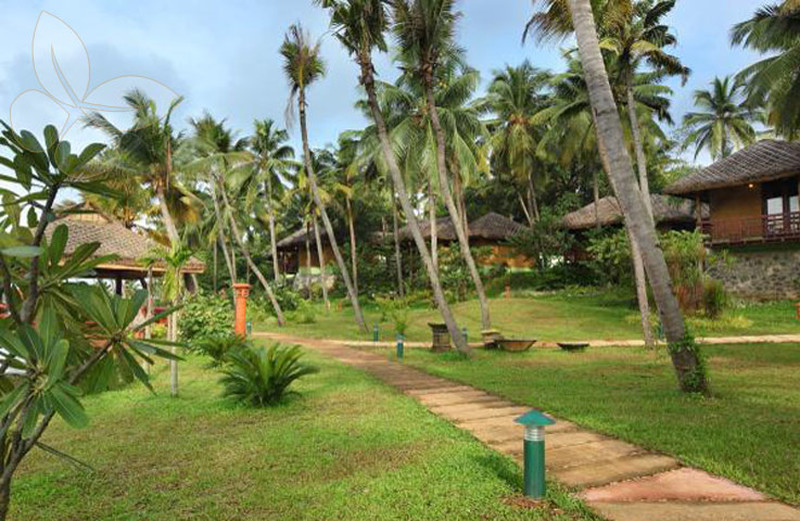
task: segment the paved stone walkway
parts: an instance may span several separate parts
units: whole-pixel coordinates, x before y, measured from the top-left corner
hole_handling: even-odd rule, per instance
[[[546,445],[546,463],[550,477],[574,489],[587,504],[603,516],[614,521],[800,521],[800,511],[787,505],[771,500],[759,492],[697,469],[682,466],[677,460],[607,436],[583,429],[568,421],[557,419],[556,424],[547,428]],[[472,387],[434,376],[414,368],[390,361],[384,356],[355,349],[332,341],[307,339],[272,333],[254,333],[257,337],[304,345],[369,373],[417,400],[434,413],[470,432],[482,442],[522,463],[522,429],[512,421],[529,409]]]

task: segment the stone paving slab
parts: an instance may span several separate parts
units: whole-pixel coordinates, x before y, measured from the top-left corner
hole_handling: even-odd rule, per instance
[[[663,473],[633,481],[621,482],[602,487],[586,490],[579,495],[584,499],[593,502],[676,501],[763,501],[767,499],[764,494],[726,479],[711,475],[703,471],[691,468],[682,468],[672,471]]]
[[[682,503],[668,502],[646,503],[590,503],[590,506],[606,518],[616,521],[800,521],[800,511],[783,504],[772,502],[734,503]]]
[[[696,469],[682,467],[674,458],[650,452],[631,444],[580,428],[572,422],[557,419],[557,424],[546,427],[546,461],[550,477],[567,486],[583,490],[579,495],[590,507],[612,521],[800,521],[800,511],[784,504],[768,500],[759,492]],[[514,423],[515,418],[529,409],[472,387],[441,378],[397,363],[377,354],[357,350],[329,341],[305,339],[280,335],[262,334],[257,336],[306,345],[373,375],[423,404],[433,412],[451,421],[494,449],[522,462],[522,427]],[[775,341],[800,342],[800,334],[790,339],[785,336],[747,337],[748,342]],[[706,339],[715,342],[736,343],[726,339]],[[607,345],[621,345],[616,341]]]

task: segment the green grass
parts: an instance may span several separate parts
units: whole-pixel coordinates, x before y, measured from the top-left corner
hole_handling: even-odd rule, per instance
[[[537,407],[590,428],[653,449],[668,453],[687,463],[751,486],[795,505],[800,504],[800,344],[746,345],[703,347],[709,363],[713,397],[706,398],[679,393],[669,359],[638,348],[601,348],[573,354],[554,349],[542,349],[520,354],[478,350],[470,361],[415,348],[406,351],[406,362],[434,374],[464,382],[522,403]]]
[[[255,410],[234,406],[221,400],[217,374],[203,367],[205,362],[193,357],[181,365],[181,398],[168,397],[168,376],[163,366],[155,371],[156,397],[137,386],[85,399],[92,424],[87,430],[73,430],[57,420],[46,434],[44,441],[94,466],[95,473],[78,470],[43,452],[31,453],[14,484],[11,520],[109,521],[238,520],[282,520],[331,519],[364,520],[414,519],[437,520],[589,520],[596,519],[563,490],[551,486],[550,501],[532,509],[520,507],[521,471],[511,460],[488,449],[465,433],[427,412],[420,404],[355,370],[313,354],[308,357],[322,371],[298,383],[300,395],[273,409]]]
[[[630,300],[617,297],[612,294],[576,295],[554,294],[490,300],[490,309],[494,328],[511,337],[534,338],[545,341],[604,340],[641,339],[641,331],[638,312]],[[747,304],[730,309],[721,321],[689,320],[694,332],[697,336],[728,336],[793,333],[800,332],[794,304],[788,300],[762,304]],[[364,312],[371,331],[367,334],[361,333],[355,323],[351,307],[326,312],[321,304],[314,305],[316,321],[311,324],[302,324],[291,321],[280,331],[312,338],[328,338],[358,340],[371,340],[372,326],[380,321],[381,313],[375,304],[365,303]],[[406,338],[411,341],[429,341],[431,337],[428,322],[441,322],[438,310],[425,308],[412,308]],[[467,327],[471,340],[478,340],[481,331],[480,310],[476,300],[453,304],[452,308],[460,327]],[[394,340],[394,326],[391,322],[383,321],[380,330],[382,340]],[[278,330],[273,320],[255,327],[263,329]]]

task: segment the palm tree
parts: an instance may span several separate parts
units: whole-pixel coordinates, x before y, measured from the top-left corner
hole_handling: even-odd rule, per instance
[[[343,188],[342,192],[345,198],[345,214],[347,221],[349,236],[351,265],[354,287],[358,293],[358,270],[357,239],[355,230],[354,199],[355,184],[360,180],[362,167],[359,152],[361,133],[353,131],[340,134],[336,151],[335,168],[335,176]]]
[[[714,160],[726,157],[736,150],[755,142],[757,134],[752,124],[760,120],[760,111],[754,108],[744,97],[744,85],[728,77],[722,79],[714,78],[711,90],[697,90],[694,94],[694,103],[698,110],[685,115],[683,124],[688,133],[683,142],[683,147],[695,146],[695,159],[705,148]]]
[[[83,120],[84,126],[99,129],[108,136],[119,153],[115,167],[141,175],[143,182],[149,186],[159,205],[162,220],[171,243],[180,244],[180,238],[173,214],[174,210],[170,208],[171,195],[174,195],[173,156],[181,140],[180,134],[175,134],[170,121],[174,110],[183,101],[182,96],[172,101],[163,117],[158,114],[155,102],[143,92],[137,89],[124,94],[123,101],[134,111],[134,121],[132,127],[124,131],[117,128],[100,112],[89,113]]]
[[[635,3],[629,17],[607,20],[604,25],[605,34],[600,43],[602,48],[612,51],[616,59],[616,66],[619,82],[624,89],[632,140],[638,169],[640,189],[650,218],[653,218],[646,159],[634,91],[637,72],[644,62],[661,76],[681,75],[684,85],[690,73],[690,69],[682,64],[679,58],[666,52],[665,47],[674,46],[677,40],[666,25],[662,25],[662,20],[674,8],[675,0],[644,0]]]
[[[255,274],[265,291],[275,312],[278,324],[281,327],[285,322],[281,308],[266,278],[253,260],[239,227],[230,204],[225,183],[225,175],[229,173],[236,162],[246,161],[250,155],[245,151],[247,140],[236,140],[232,132],[224,126],[224,121],[216,122],[211,115],[206,114],[202,119],[189,121],[195,129],[195,141],[201,156],[186,168],[205,169],[209,175],[209,184],[217,191],[212,193],[215,203],[215,211],[222,225],[219,230],[222,234],[226,221],[230,225],[231,235],[245,258],[247,265]],[[221,196],[223,208],[221,213],[217,201],[217,196]]]
[[[346,265],[339,249],[333,228],[324,205],[319,195],[316,178],[311,159],[306,117],[307,104],[306,89],[325,74],[325,65],[319,53],[320,43],[310,44],[308,35],[298,23],[289,27],[280,51],[284,59],[284,70],[291,87],[290,105],[296,97],[303,145],[304,161],[315,203],[321,215],[331,247],[354,310],[355,319],[361,329],[366,333],[367,329],[360,306],[358,296],[352,282]]]
[[[496,71],[487,96],[482,102],[484,109],[492,112],[496,118],[488,123],[492,132],[489,144],[492,151],[493,158],[499,166],[525,187],[528,196],[527,204],[519,192],[520,204],[531,227],[539,218],[537,198],[537,185],[542,182],[543,169],[538,169],[537,149],[545,125],[537,125],[533,117],[550,104],[550,99],[542,92],[550,84],[551,76],[548,72],[536,69],[527,60],[517,67],[507,66],[504,70]]]
[[[449,170],[447,164],[447,148],[446,135],[440,119],[435,96],[435,84],[440,79],[439,66],[462,53],[454,41],[455,24],[461,13],[454,12],[454,0],[397,0],[394,4],[395,31],[405,63],[414,63],[413,74],[424,84],[428,113],[436,143],[436,158],[439,187],[459,242],[460,250],[476,289],[481,311],[482,329],[487,330],[491,329],[489,305],[478,269],[469,247],[468,236],[450,187]]]
[[[669,344],[669,350],[681,390],[689,392],[708,392],[708,387],[704,367],[696,344],[687,336],[684,321],[676,298],[672,290],[672,284],[663,253],[658,246],[655,228],[649,218],[638,187],[630,158],[626,150],[623,129],[601,52],[590,0],[569,0],[569,7],[596,121],[599,149],[631,235],[639,245],[655,300],[658,306],[665,335]]]
[[[324,7],[331,11],[331,23],[338,39],[354,58],[360,69],[359,81],[367,93],[368,103],[377,131],[384,159],[409,227],[430,281],[435,301],[457,349],[462,352],[469,353],[470,349],[457,325],[444,295],[441,284],[417,221],[398,163],[376,93],[375,78],[375,70],[372,59],[372,53],[374,49],[385,52],[387,47],[384,35],[388,27],[388,2],[384,0],[316,0]]]
[[[249,148],[252,154],[252,160],[247,163],[248,168],[241,169],[242,174],[236,177],[239,188],[244,191],[246,202],[250,205],[255,203],[256,197],[262,194],[267,216],[270,240],[270,246],[273,265],[274,279],[276,283],[280,281],[280,271],[278,259],[275,222],[276,212],[275,201],[284,185],[292,176],[292,170],[298,166],[294,160],[294,149],[287,143],[289,136],[286,130],[277,128],[273,120],[266,119],[254,122],[255,131],[249,142]]]
[[[795,139],[800,128],[800,3],[796,0],[784,0],[780,3],[768,4],[757,10],[752,18],[735,26],[731,34],[732,43],[752,49],[771,56],[747,68],[736,77],[746,85],[748,94],[757,101],[766,100],[769,106],[769,123],[775,127],[777,131],[788,139]]]

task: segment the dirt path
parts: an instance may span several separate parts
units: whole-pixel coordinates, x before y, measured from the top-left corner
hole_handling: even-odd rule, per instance
[[[583,429],[566,420],[557,419],[556,425],[547,428],[546,461],[549,477],[575,489],[577,495],[604,517],[616,521],[800,521],[800,510],[772,500],[757,491],[693,468],[682,466],[677,460],[607,436]],[[303,345],[371,374],[425,405],[429,410],[472,434],[490,447],[522,463],[522,429],[512,421],[529,409],[478,389],[431,375],[420,370],[390,361],[384,356],[356,349],[337,341],[317,340],[272,333],[255,333],[255,337]]]

